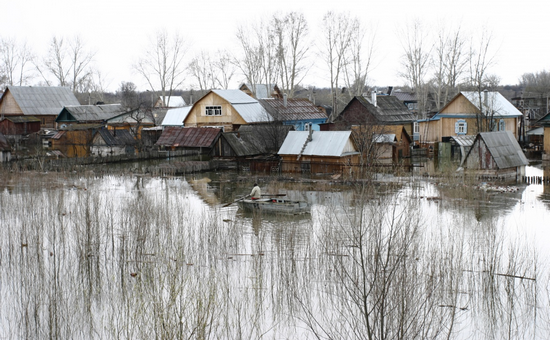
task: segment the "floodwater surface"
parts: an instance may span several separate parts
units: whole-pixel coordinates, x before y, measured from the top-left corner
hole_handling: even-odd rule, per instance
[[[250,192],[254,177],[214,172],[177,177],[161,177],[126,174],[54,174],[26,173],[5,175],[0,185],[0,339],[32,338],[163,339],[326,339],[411,339],[415,338],[476,339],[545,339],[550,330],[549,264],[550,188],[542,185],[509,185],[466,183],[455,178],[426,179],[421,176],[379,176],[373,181],[345,184],[324,180],[260,182],[263,192],[285,193],[290,198],[310,202],[311,214],[292,216],[243,214],[235,204],[223,206]],[[531,168],[530,175],[542,174],[542,168]]]

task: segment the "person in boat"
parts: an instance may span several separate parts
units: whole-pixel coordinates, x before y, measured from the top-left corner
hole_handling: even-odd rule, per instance
[[[255,183],[253,188],[249,196],[250,196],[252,200],[256,200],[261,198],[261,190],[259,186]]]

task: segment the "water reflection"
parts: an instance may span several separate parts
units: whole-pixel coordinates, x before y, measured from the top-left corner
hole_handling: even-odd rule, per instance
[[[265,192],[284,193],[291,199],[308,201],[312,207],[311,214],[293,216],[244,214],[235,205],[221,206],[250,191],[252,179],[229,173],[208,173],[192,176],[108,175],[89,173],[84,175],[46,174],[8,179],[0,195],[0,250],[0,338],[262,338],[363,338],[370,334],[374,338],[515,338],[545,339],[550,321],[547,242],[550,231],[543,222],[550,218],[544,185],[518,185],[518,191],[501,193],[474,188],[475,183],[465,185],[423,178],[380,176],[375,183],[364,182],[348,184],[330,181],[260,182]]]

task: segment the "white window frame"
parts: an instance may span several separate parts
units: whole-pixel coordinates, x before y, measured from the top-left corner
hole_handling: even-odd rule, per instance
[[[463,135],[467,134],[467,122],[464,120],[459,120],[456,122],[457,126],[456,131],[457,135]]]
[[[501,131],[506,131],[506,126],[505,121],[504,119],[500,119],[498,123],[499,124],[498,126],[498,130]]]
[[[419,123],[417,122],[413,122],[413,134],[419,134]]]
[[[208,105],[210,106],[205,106],[205,115],[208,116],[221,116],[222,114],[222,106],[218,105]]]

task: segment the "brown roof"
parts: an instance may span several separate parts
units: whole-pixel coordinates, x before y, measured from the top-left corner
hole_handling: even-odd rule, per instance
[[[221,132],[221,128],[194,128],[172,127],[165,127],[165,128],[156,144],[160,146],[183,147],[212,147],[218,138]]]
[[[264,99],[259,99],[260,104],[264,107],[275,120],[289,121],[315,119],[326,119],[327,115],[320,109],[307,99],[299,98],[287,99],[287,106],[284,105],[284,99],[268,98]]]

